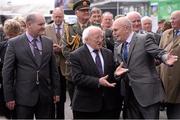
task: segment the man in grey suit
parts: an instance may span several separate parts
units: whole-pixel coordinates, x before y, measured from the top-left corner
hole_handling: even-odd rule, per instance
[[[124,62],[124,68],[128,68],[129,72],[124,76],[121,77],[121,93],[125,96],[124,101],[124,111],[123,117],[127,119],[159,119],[159,104],[163,99],[164,93],[161,81],[158,75],[156,70],[154,58],[159,59],[167,65],[173,65],[174,62],[177,61],[177,57],[159,48],[154,39],[152,35],[148,34],[139,34],[132,31],[132,27],[131,23],[127,17],[121,17],[116,20],[113,24],[113,34],[117,39],[117,41],[121,43],[115,50],[115,59],[117,63]]]
[[[41,36],[44,32],[45,28],[45,19],[41,14],[37,13],[32,13],[27,16],[26,21],[27,31],[23,34],[12,39],[8,41],[8,45],[5,57],[3,69],[3,78],[4,92],[6,104],[9,109],[12,110],[15,108],[15,114],[17,118],[29,119],[33,119],[35,114],[36,119],[43,118],[51,118],[52,114],[52,110],[53,100],[55,104],[61,98],[59,97],[60,93],[60,80],[59,75],[57,71],[55,59],[53,52],[53,45],[52,41],[45,37]]]

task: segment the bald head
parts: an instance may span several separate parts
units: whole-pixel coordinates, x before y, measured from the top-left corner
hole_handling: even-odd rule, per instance
[[[132,31],[132,27],[131,23],[127,17],[121,17],[117,19],[113,22],[112,30],[113,28],[113,34],[115,38],[116,36],[116,39],[120,42],[124,42],[128,37]]]
[[[57,7],[53,10],[52,17],[53,19],[55,24],[57,25],[61,25],[64,19],[64,11],[62,7]]]
[[[128,19],[132,22],[133,31],[138,32],[142,29],[141,22],[141,17],[140,13],[136,12],[137,11],[133,11],[128,13],[127,14]]]
[[[179,10],[172,12],[171,17],[171,22],[172,28],[176,29],[180,29],[180,10]]]
[[[45,20],[44,16],[40,13],[32,13],[28,15],[26,19],[27,32],[32,36],[36,38],[37,37],[44,34],[45,26]]]

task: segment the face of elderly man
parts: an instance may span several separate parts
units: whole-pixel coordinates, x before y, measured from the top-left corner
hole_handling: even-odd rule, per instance
[[[101,28],[95,27],[91,27],[93,28],[90,28],[88,33],[87,38],[85,38],[86,43],[92,47],[94,49],[100,50],[98,49],[102,48],[103,44],[103,30],[102,32]]]
[[[132,27],[134,32],[137,32],[142,29],[141,20],[141,18],[140,14],[136,13],[137,12],[133,12],[128,14],[127,15],[127,16],[132,23]]]
[[[54,21],[56,25],[61,25],[64,19],[64,12],[62,8],[55,8],[53,12],[53,15],[52,16]]]
[[[112,30],[113,28],[113,33],[114,37],[118,40],[117,41],[121,43],[126,41],[126,40],[131,32],[131,24],[127,17],[123,17],[116,19],[113,23]]]
[[[172,13],[171,16],[171,24],[174,29],[180,29],[180,11],[176,11]]]
[[[151,18],[147,18],[147,19],[142,20],[142,26],[143,30],[148,31],[146,32],[151,32],[152,30],[152,20],[149,19]]]

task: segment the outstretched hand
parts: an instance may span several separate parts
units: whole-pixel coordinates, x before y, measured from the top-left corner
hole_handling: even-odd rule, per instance
[[[123,62],[121,62],[121,63],[116,69],[114,74],[117,76],[119,76],[127,72],[128,70],[128,69],[121,67],[123,66]]]
[[[107,81],[108,77],[108,75],[107,75],[103,77],[102,76],[99,80],[99,84],[102,86],[107,87],[115,87],[116,83],[110,83]]]

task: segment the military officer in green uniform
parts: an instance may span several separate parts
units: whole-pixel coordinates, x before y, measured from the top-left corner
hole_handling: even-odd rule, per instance
[[[71,73],[69,60],[69,56],[70,52],[71,52],[83,45],[82,40],[82,33],[85,28],[91,25],[90,21],[89,23],[90,13],[90,1],[88,0],[81,0],[77,2],[73,5],[73,9],[75,12],[76,17],[77,15],[77,22],[73,24],[68,24],[70,25],[65,26],[64,32],[65,36],[63,42],[63,54],[66,59],[66,77],[68,81],[68,85],[67,87],[69,92],[70,98],[72,101],[74,91],[74,87],[73,83],[71,79]]]

